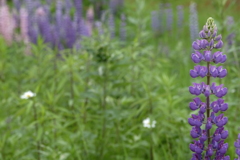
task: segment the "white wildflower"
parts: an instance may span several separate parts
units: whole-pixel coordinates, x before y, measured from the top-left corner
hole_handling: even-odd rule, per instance
[[[21,94],[21,99],[26,99],[36,96],[36,94],[31,91],[29,91],[25,92],[22,96]]]
[[[153,120],[150,120],[150,118],[147,118],[143,120],[143,126],[147,128],[155,128],[156,122],[155,120],[151,121]]]

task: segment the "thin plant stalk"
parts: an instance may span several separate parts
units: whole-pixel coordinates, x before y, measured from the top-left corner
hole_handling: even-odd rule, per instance
[[[35,131],[37,139],[38,137],[38,132],[39,128],[38,123],[38,118],[37,109],[35,105],[35,103],[33,103],[33,110],[35,125]],[[37,145],[36,150],[37,148],[37,160],[41,160],[41,156],[40,153],[41,149],[40,144],[41,143],[40,140],[37,140]]]

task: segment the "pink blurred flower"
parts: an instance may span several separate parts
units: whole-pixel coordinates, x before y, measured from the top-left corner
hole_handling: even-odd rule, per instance
[[[0,6],[0,33],[4,38],[8,44],[11,44],[12,40],[13,42],[13,37],[15,26],[15,22],[13,17],[9,10],[8,6],[4,4],[4,2],[5,1],[1,1],[1,5],[2,3],[3,5]]]

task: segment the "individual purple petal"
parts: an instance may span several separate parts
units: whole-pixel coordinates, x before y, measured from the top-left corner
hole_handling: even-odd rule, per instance
[[[222,111],[226,111],[228,109],[228,105],[229,104],[225,103],[221,105],[220,110]]]
[[[198,77],[198,74],[196,70],[190,70],[190,75],[193,79],[194,78]]]
[[[240,149],[238,149],[240,148],[236,149],[236,153],[239,157],[240,155]]]
[[[225,154],[228,148],[228,143],[227,143],[223,144],[223,145],[219,151],[221,154]]]
[[[216,67],[217,66],[210,66],[210,75],[213,77],[217,77],[218,75],[218,71]]]
[[[218,142],[221,138],[221,135],[218,133],[214,135],[214,140]]]
[[[211,118],[208,118],[206,125],[206,130],[208,130],[212,128],[212,125]]]
[[[195,110],[199,108],[196,104],[197,103],[191,102],[190,101],[189,106],[191,110]]]
[[[201,62],[202,58],[203,60],[203,56],[199,51],[195,51],[195,53],[192,53],[191,57],[194,63],[197,63]]]
[[[189,146],[190,150],[193,152],[195,152],[195,144],[192,144],[192,142]]]
[[[210,62],[212,59],[211,55],[211,51],[204,51],[204,60],[208,62]]]
[[[212,48],[213,48],[214,43],[213,38],[209,43],[209,47]]]
[[[219,36],[218,34],[218,36],[214,38],[214,41],[218,41],[222,39],[221,33]]]
[[[218,73],[219,71],[219,76],[217,77],[221,78],[225,77],[227,74],[227,70],[222,68],[222,66],[218,66],[220,67],[217,67]]]
[[[196,50],[201,50],[201,48],[197,42],[195,40],[192,44],[193,49]]]
[[[228,132],[229,131],[226,130],[222,131],[221,136],[222,139],[226,139],[228,136]]]
[[[204,30],[203,30],[199,32],[199,36],[202,38],[207,38],[208,37]]]
[[[221,40],[217,42],[218,43],[214,45],[215,50],[216,49],[218,49],[222,48],[223,44],[222,40]]]

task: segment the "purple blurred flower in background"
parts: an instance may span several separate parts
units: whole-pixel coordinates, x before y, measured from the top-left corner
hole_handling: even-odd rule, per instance
[[[102,26],[102,22],[98,21],[94,23],[96,24],[95,25],[98,31],[98,35],[103,35],[104,33],[103,27]]]
[[[11,44],[13,40],[14,31],[15,27],[15,21],[13,16],[10,12],[9,6],[5,5],[5,1],[2,1],[2,3],[0,7],[0,33],[4,38],[8,44]]]
[[[236,153],[238,157],[239,158],[233,159],[236,160],[240,160],[240,135],[239,133],[238,138],[234,143],[234,145],[236,149]]]
[[[29,26],[28,21],[28,13],[26,9],[25,8],[21,8],[20,11],[20,31],[21,37],[25,44],[28,44],[29,43],[28,28],[28,24]]]
[[[123,7],[124,1],[125,0],[111,0],[109,1],[109,5],[110,11],[114,14],[115,14]]]
[[[121,14],[121,19],[120,34],[120,39],[123,41],[125,41],[127,36],[126,33],[126,16],[123,14]]]
[[[233,33],[234,19],[232,16],[228,16],[226,20],[226,22],[227,30],[228,34],[226,39],[227,41],[228,46],[227,44],[227,50],[229,50],[234,43],[235,35],[236,35],[234,31]]]
[[[89,7],[86,14],[86,26],[88,29],[90,35],[91,37],[92,33],[94,22],[94,12],[93,7]]]
[[[160,27],[160,32],[164,32],[164,28],[165,30],[164,25],[164,5],[165,4],[161,3],[159,5],[159,21],[160,25],[159,23]]]
[[[184,15],[183,6],[182,5],[178,5],[177,8],[177,24],[178,30],[183,28],[183,27],[184,21],[183,23]]]
[[[109,29],[110,35],[110,37],[113,38],[115,37],[115,22],[114,15],[110,13],[108,19],[109,17],[108,22]]]
[[[156,32],[160,32],[160,20],[158,11],[152,11],[151,14],[151,26],[153,31]]]
[[[173,20],[173,14],[171,6],[172,5],[168,3],[167,2],[165,11],[166,17],[166,24],[167,30],[171,31],[172,30]]]
[[[198,39],[198,32],[199,31],[198,27],[199,29],[198,24],[198,16],[196,8],[196,5],[197,7],[196,3],[191,3],[190,6],[190,22],[189,27],[190,25],[190,31],[191,41],[194,41],[197,37]]]

